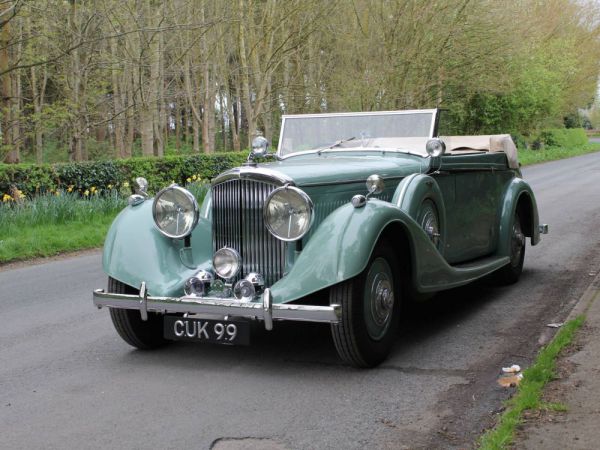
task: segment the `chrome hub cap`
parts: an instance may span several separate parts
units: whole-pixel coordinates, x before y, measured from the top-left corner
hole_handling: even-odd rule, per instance
[[[426,201],[423,205],[421,213],[421,226],[435,246],[438,247],[440,240],[440,230],[438,218],[435,208],[430,201]]]
[[[367,330],[370,337],[375,340],[381,339],[384,335],[390,323],[394,307],[394,294],[393,275],[390,266],[384,258],[378,258],[373,261],[370,267],[366,278],[364,298],[365,306],[365,314]]]
[[[523,234],[518,216],[516,216],[513,226],[511,241],[511,264],[514,268],[519,265],[526,239],[525,235]]]

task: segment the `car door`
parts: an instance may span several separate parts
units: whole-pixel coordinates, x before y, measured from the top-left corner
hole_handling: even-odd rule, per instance
[[[503,189],[507,180],[514,175],[508,169],[505,155],[501,153],[478,152],[474,153],[445,155],[441,157],[440,165],[435,177],[442,191],[446,208],[446,239],[444,255],[449,263],[459,263],[476,259],[491,254],[495,251],[498,240],[498,217]]]

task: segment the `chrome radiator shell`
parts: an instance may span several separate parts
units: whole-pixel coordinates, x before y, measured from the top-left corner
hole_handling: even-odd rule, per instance
[[[266,198],[278,186],[277,182],[271,183],[267,181],[244,178],[231,178],[212,185],[213,251],[227,246],[238,251],[242,258],[242,268],[234,282],[252,272],[258,272],[264,276],[266,287],[270,286],[284,276],[287,247],[286,243],[274,237],[266,228],[263,217],[263,210]]]

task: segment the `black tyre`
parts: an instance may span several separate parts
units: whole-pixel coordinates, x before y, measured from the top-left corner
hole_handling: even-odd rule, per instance
[[[522,272],[524,262],[526,242],[526,236],[523,234],[521,221],[518,214],[516,212],[513,220],[513,224],[511,232],[510,243],[510,263],[498,270],[495,274],[495,279],[498,284],[505,285],[515,284],[519,279]]]
[[[364,272],[355,278],[334,286],[330,290],[330,304],[341,304],[342,316],[340,323],[331,325],[333,339],[340,358],[347,363],[357,367],[373,367],[385,360],[391,350],[397,334],[402,296],[402,287],[405,277],[391,246],[386,241],[381,241],[376,247]]]
[[[147,350],[161,346],[167,342],[163,337],[163,316],[152,313],[148,313],[148,321],[142,321],[139,310],[132,310],[113,308],[109,308],[112,321],[115,328],[122,339],[130,345],[139,349]],[[133,294],[138,294],[137,290],[114,279],[109,276],[108,283],[108,291],[112,293]]]

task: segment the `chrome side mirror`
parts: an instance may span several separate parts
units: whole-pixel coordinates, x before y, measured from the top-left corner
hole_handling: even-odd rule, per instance
[[[377,174],[373,174],[368,177],[366,181],[366,186],[368,191],[367,195],[358,194],[352,197],[351,202],[354,208],[360,208],[366,205],[366,204],[370,195],[377,195],[383,192],[385,185],[383,178]]]
[[[377,195],[383,192],[385,185],[384,181],[378,174],[373,174],[368,177],[366,181],[366,185],[368,192],[367,197],[371,195]]]

